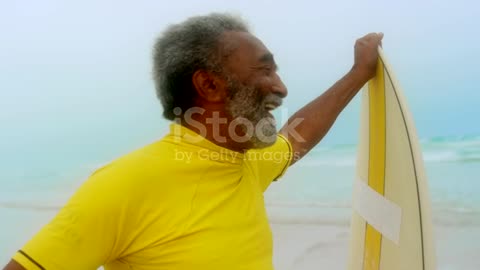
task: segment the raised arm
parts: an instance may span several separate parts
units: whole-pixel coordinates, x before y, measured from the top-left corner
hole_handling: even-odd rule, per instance
[[[378,46],[381,45],[383,34],[370,33],[356,41],[355,48],[355,58],[354,65],[348,73],[325,92],[295,113],[288,121],[288,122],[279,132],[287,137],[292,145],[295,154],[292,164],[300,159],[312,149],[327,133],[339,115],[364,84],[374,76],[376,69],[378,57]]]

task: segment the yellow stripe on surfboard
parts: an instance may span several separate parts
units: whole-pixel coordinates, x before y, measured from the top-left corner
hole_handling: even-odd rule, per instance
[[[368,185],[378,193],[384,196],[385,176],[385,156],[386,134],[385,94],[384,75],[384,66],[379,58],[376,77],[369,81],[369,90],[368,94],[370,107],[369,116],[370,131],[369,138],[369,162]],[[382,235],[375,229],[371,225],[367,224],[365,235],[365,244],[364,263],[363,270],[378,270],[380,266],[380,262]]]

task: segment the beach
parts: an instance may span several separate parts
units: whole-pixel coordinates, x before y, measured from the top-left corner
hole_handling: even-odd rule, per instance
[[[187,113],[183,105],[196,98],[192,93],[173,94],[195,85],[179,79],[190,77],[200,67],[223,72],[206,72],[241,81],[239,85],[257,90],[270,89],[278,92],[278,87],[265,87],[280,78],[289,91],[280,108],[271,111],[279,126],[293,124],[302,117],[288,121],[298,110],[326,91],[342,78],[349,77],[360,67],[355,51],[363,35],[380,32],[385,34],[381,44],[405,95],[409,111],[414,118],[426,170],[431,208],[437,270],[480,270],[480,138],[480,92],[477,80],[480,57],[478,28],[480,24],[480,1],[218,1],[46,1],[1,1],[0,83],[0,269],[44,226],[52,219],[92,172],[129,152],[161,139],[169,130],[170,121],[162,117],[162,103],[167,112],[179,104],[183,111],[178,117]],[[356,161],[362,105],[361,93],[354,97],[319,144],[266,189],[264,200],[274,240],[273,261],[276,270],[347,269],[350,250],[353,184],[357,180]],[[168,50],[168,61],[154,56],[160,49],[154,44],[169,27],[192,16],[212,14],[225,11],[246,20],[251,32],[271,53],[259,58],[261,65],[252,65],[240,74],[212,57],[218,55],[204,49],[187,53],[196,44],[214,45],[214,40],[225,42],[229,38],[201,38],[210,41],[181,46],[196,35],[173,40],[178,49]],[[333,111],[319,110],[310,116],[322,122]],[[243,67],[250,57],[239,57],[233,67]],[[256,82],[257,75],[246,76],[247,71],[270,76]],[[227,60],[241,46],[228,46]],[[162,76],[158,64],[168,67],[170,76]],[[176,105],[171,107],[164,103],[175,98]],[[332,100],[345,100],[342,95],[335,94]],[[167,88],[176,91],[169,94],[160,93]],[[229,81],[225,89],[234,94]],[[400,122],[389,122],[387,130]]]
[[[271,223],[274,240],[274,264],[276,270],[346,269],[348,254],[348,243],[350,235],[349,225],[345,222],[340,221],[336,224],[313,224]],[[480,270],[480,260],[478,259],[480,238],[480,224],[459,226],[445,224],[435,226],[435,237],[437,250],[437,264],[439,270]],[[40,211],[35,211],[20,209],[9,209],[2,207],[0,213],[2,220],[2,230],[0,234],[0,264],[5,264],[9,259],[9,255],[16,251],[22,244],[30,238],[41,225],[46,223],[54,215],[55,211],[45,209]]]
[[[350,230],[349,226],[337,225],[339,226],[325,225],[273,224],[272,226],[274,237],[274,263],[277,270],[287,270],[300,269],[305,270],[324,269],[341,270],[346,269],[349,249],[348,244],[350,234]],[[475,270],[480,269],[480,261],[478,258],[479,251],[478,244],[480,240],[480,228],[477,226],[468,226],[460,228],[442,225],[443,226],[435,226],[435,230],[437,253],[437,269],[442,270]]]
[[[276,270],[346,269],[349,250],[352,186],[355,173],[355,145],[341,145],[320,147],[290,169],[279,181],[272,183],[264,196],[274,240],[274,264]],[[439,139],[423,141],[422,145],[429,182],[429,187],[432,203],[435,243],[437,258],[437,270],[469,270],[480,269],[480,201],[480,182],[477,177],[480,173],[480,139],[476,137],[464,139]],[[41,174],[36,181],[31,180],[33,172],[18,175],[16,181],[0,183],[4,187],[0,191],[0,265],[6,264],[13,253],[17,250],[54,216],[59,209],[95,168],[83,165],[71,170],[59,168],[57,173],[49,175]]]

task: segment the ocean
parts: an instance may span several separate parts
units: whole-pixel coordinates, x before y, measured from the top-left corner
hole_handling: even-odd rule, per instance
[[[306,157],[288,171],[281,180],[271,186],[265,195],[267,205],[272,209],[272,218],[285,218],[292,222],[299,222],[303,219],[322,219],[326,216],[315,208],[319,208],[337,211],[351,211],[352,184],[355,177],[356,145],[337,145],[333,146],[318,147],[310,152]],[[426,169],[435,221],[442,224],[463,224],[480,225],[480,156],[480,136],[463,136],[461,137],[437,137],[421,140],[421,146]],[[286,212],[299,216],[297,221],[293,216],[285,215]],[[348,217],[341,222],[348,222]],[[294,207],[295,211],[288,211]]]
[[[6,263],[13,252],[22,246],[42,225],[46,223],[93,170],[105,163],[114,156],[128,152],[126,148],[119,151],[112,147],[110,153],[92,152],[85,146],[85,151],[65,148],[51,149],[51,145],[45,143],[40,145],[33,142],[20,150],[17,145],[2,144],[8,155],[2,156],[2,168],[0,175],[0,265]],[[325,145],[320,144],[302,160],[290,168],[282,178],[271,185],[264,195],[270,221],[276,224],[295,224],[347,226],[352,212],[351,208],[352,186],[355,175],[356,145]],[[434,225],[442,227],[452,227],[459,230],[474,228],[473,232],[479,232],[480,222],[480,136],[463,136],[459,137],[438,137],[420,140],[427,173],[432,202]],[[471,241],[472,236],[480,242],[480,234],[463,233],[465,241]],[[438,246],[439,253],[447,252],[447,246]],[[439,269],[462,269],[458,268],[439,267]],[[472,245],[469,251],[480,249]],[[74,156],[68,154],[72,152],[78,153]]]

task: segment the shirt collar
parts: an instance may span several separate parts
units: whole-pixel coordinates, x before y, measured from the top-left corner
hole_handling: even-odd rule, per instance
[[[210,160],[216,160],[222,162],[241,163],[244,157],[244,154],[225,148],[216,144],[197,133],[192,130],[181,125],[173,122],[170,126],[170,132],[169,136],[174,140],[174,142],[196,146],[200,148],[207,149],[210,153],[210,155],[207,154]]]

